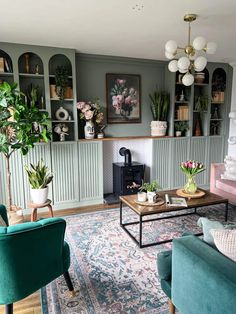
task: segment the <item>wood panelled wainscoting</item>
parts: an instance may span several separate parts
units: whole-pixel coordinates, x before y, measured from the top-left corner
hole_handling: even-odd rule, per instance
[[[41,314],[41,310],[40,291],[38,291],[33,294],[22,300],[15,303],[14,304],[14,314]],[[55,217],[60,217],[78,214],[79,213],[83,213],[95,211],[105,209],[113,208],[117,205],[92,205],[94,206],[89,206],[78,208],[77,208],[62,210],[55,211]],[[47,218],[48,216],[47,212],[40,213],[40,210],[38,214],[38,219],[43,218]],[[0,314],[5,314],[5,306],[1,305],[0,306]],[[30,221],[30,215],[29,215],[25,217],[25,221]]]

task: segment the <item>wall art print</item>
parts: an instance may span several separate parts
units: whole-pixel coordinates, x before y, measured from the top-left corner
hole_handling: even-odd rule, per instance
[[[106,83],[107,105],[107,120],[108,124],[115,123],[141,123],[141,100],[140,79],[141,81],[140,75],[130,74],[116,74],[106,73]]]

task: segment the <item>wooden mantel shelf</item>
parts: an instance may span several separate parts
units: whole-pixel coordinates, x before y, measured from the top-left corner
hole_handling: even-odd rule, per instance
[[[106,141],[123,140],[127,140],[150,139],[155,139],[168,138],[172,138],[172,136],[130,136],[126,137],[107,137],[103,138],[87,139],[79,139],[78,141]]]

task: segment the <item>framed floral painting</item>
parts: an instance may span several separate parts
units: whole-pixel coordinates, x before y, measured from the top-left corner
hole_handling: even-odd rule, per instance
[[[140,79],[141,81],[140,75],[128,74],[116,74],[106,73],[106,84],[107,106],[107,120],[108,124],[115,123],[141,123],[141,100]]]

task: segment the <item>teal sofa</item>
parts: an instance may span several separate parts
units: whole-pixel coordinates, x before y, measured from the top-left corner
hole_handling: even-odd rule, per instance
[[[26,297],[46,285],[59,276],[63,274],[69,289],[73,295],[73,286],[68,271],[70,264],[70,250],[68,244],[64,242],[64,238],[66,223],[62,218],[50,218],[41,220],[37,222],[32,222],[20,224],[12,226],[8,226],[8,220],[5,206],[0,205],[0,214],[7,225],[6,227],[0,226],[0,304],[6,304],[6,313],[13,313],[13,303]]]
[[[163,291],[165,292],[169,299],[169,309],[171,314],[175,313],[175,307],[182,314],[221,314],[236,313],[236,263],[226,257],[214,248],[210,246],[198,238],[192,235],[188,235],[178,239],[173,239],[173,244],[172,251],[166,251],[159,253],[157,260],[158,271]]]

